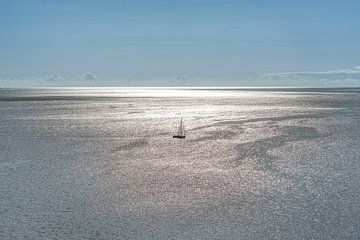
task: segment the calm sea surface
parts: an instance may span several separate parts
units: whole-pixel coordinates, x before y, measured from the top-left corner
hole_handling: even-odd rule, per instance
[[[65,89],[0,89],[0,239],[225,239],[360,239],[360,89],[249,89],[245,90],[187,89],[145,89],[95,88],[83,89],[69,88]],[[172,135],[176,132],[181,115],[184,119],[187,135],[185,140],[173,139]]]

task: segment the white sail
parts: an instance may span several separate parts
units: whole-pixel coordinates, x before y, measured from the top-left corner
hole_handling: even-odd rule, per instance
[[[182,118],[181,116],[180,124],[178,128],[177,134],[173,136],[173,138],[177,138],[184,139],[185,137],[185,126]]]
[[[178,130],[178,135],[186,136],[185,135],[185,128],[182,117],[180,123]]]

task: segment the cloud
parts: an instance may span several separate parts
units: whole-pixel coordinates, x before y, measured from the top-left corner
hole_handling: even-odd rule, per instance
[[[91,73],[84,73],[81,78],[81,80],[86,81],[95,81],[97,80],[97,76],[95,74]]]
[[[96,85],[98,80],[97,76],[93,73],[87,73],[81,74],[77,76],[68,76],[57,73],[50,74],[46,76],[38,77],[32,77],[24,78],[12,77],[0,78],[0,87],[59,87],[63,87],[92,86]],[[104,84],[112,84],[108,81],[105,81]]]
[[[43,79],[47,82],[59,82],[64,81],[64,78],[59,74],[53,74],[51,75],[46,77]]]
[[[346,69],[341,69],[326,71],[307,71],[289,72],[271,73],[267,73],[262,75],[262,79],[266,81],[279,82],[287,82],[291,83],[296,81],[297,82],[303,82],[313,84],[322,83],[326,83],[333,84],[331,83],[344,84],[350,83],[353,84],[360,84],[360,66],[352,68]]]
[[[172,84],[181,85],[194,84],[201,82],[199,78],[198,77],[190,76],[185,76],[181,74],[179,74],[179,75],[171,77],[167,79],[164,81]]]
[[[57,74],[52,74],[48,76],[35,79],[31,80],[34,82],[44,82],[54,84],[70,84],[75,83],[90,82],[95,81],[97,80],[97,76],[95,74],[91,73],[85,73],[77,77],[65,77],[60,74],[56,73]]]
[[[54,73],[56,74],[52,74],[46,77],[42,77],[38,79],[36,79],[40,82],[59,83],[69,83],[88,82],[92,82],[97,80],[97,78],[95,74],[93,73],[86,73],[82,74],[78,77],[65,77],[59,74],[60,73]]]

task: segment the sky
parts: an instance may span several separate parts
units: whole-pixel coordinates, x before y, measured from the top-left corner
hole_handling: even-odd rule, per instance
[[[311,86],[342,87],[360,86],[360,1],[354,0],[333,1],[329,0],[150,0],[10,0],[0,0],[0,87],[65,86],[255,86],[287,86],[302,87]]]

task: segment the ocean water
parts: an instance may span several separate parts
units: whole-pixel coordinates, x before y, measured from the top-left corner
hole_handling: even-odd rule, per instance
[[[0,89],[0,239],[224,239],[360,239],[360,89],[203,89],[59,88],[55,89]],[[188,135],[184,140],[172,139],[182,115]]]

